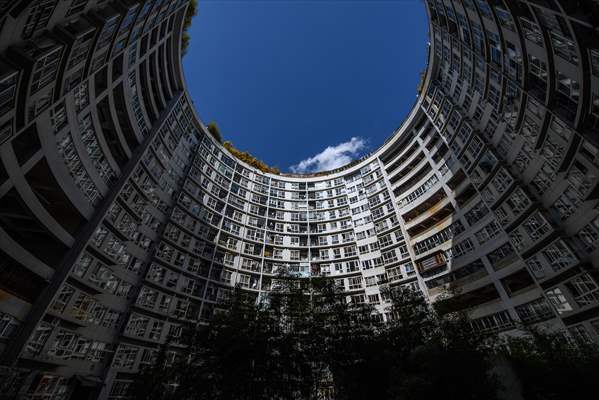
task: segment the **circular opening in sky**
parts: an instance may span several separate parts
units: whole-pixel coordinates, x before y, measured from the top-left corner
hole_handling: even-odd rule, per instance
[[[416,101],[418,85],[426,67],[428,32],[428,23],[425,8],[420,0],[385,1],[201,1],[190,31],[191,41],[184,60],[187,86],[204,123],[216,122],[224,140],[232,142],[234,146],[285,172],[308,173],[338,168],[380,146],[405,119]]]

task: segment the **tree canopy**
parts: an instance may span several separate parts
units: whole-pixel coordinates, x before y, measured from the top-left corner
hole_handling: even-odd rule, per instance
[[[207,125],[207,129],[210,134],[220,143],[222,144],[223,142],[222,136],[216,122],[212,121]]]
[[[193,17],[197,14],[197,0],[190,0],[184,19],[183,26],[183,31],[181,41],[181,55],[184,56],[187,52],[187,51],[191,38],[188,31],[191,25]]]
[[[402,400],[438,398],[441,387],[445,399],[495,399],[499,386],[492,372],[492,354],[484,338],[472,332],[464,316],[441,317],[434,313],[421,295],[408,289],[390,290],[389,322],[383,322],[370,305],[347,302],[347,296],[338,290],[331,279],[317,278],[308,280],[282,279],[278,290],[261,299],[240,289],[234,289],[228,302],[219,308],[209,326],[189,331],[186,348],[178,352],[173,361],[168,364],[160,351],[156,357],[159,367],[148,368],[139,378],[140,386],[147,388],[136,398],[167,399],[215,399],[219,400],[294,399],[332,399],[341,400],[386,399]],[[148,397],[152,385],[176,390],[163,392],[162,397]]]
[[[251,166],[258,169],[263,172],[268,173],[277,174],[281,173],[278,167],[272,167],[268,165],[262,161],[256,158],[248,152],[242,151],[234,147],[231,141],[224,141],[223,145],[230,153],[240,160]]]

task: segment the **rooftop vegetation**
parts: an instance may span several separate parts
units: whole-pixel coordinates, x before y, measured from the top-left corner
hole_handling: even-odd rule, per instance
[[[240,160],[255,168],[256,168],[265,173],[280,174],[280,169],[277,167],[272,167],[268,165],[262,161],[256,158],[249,153],[244,151],[239,150],[233,146],[232,142],[228,141],[224,141],[223,145],[230,153]]]
[[[231,154],[240,160],[253,167],[256,168],[265,173],[280,174],[280,169],[277,167],[272,167],[268,165],[264,162],[256,158],[252,155],[246,151],[242,151],[236,148],[231,141],[223,141],[222,135],[216,123],[213,121],[208,124],[206,128],[213,138],[223,145]]]
[[[184,19],[183,26],[183,31],[181,45],[182,57],[186,54],[191,38],[189,34],[188,30],[192,23],[192,19],[197,13],[197,0],[190,0]]]
[[[215,122],[211,122],[207,125],[207,129],[209,133],[213,136],[215,140],[222,144],[223,143],[222,136],[218,127],[216,123]]]

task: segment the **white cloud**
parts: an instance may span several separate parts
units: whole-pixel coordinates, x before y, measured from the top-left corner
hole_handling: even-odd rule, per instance
[[[334,146],[329,146],[321,152],[311,157],[305,159],[294,165],[290,166],[292,173],[310,173],[334,169],[345,165],[359,156],[362,151],[366,149],[366,140],[359,137],[352,137],[349,141],[338,144]]]

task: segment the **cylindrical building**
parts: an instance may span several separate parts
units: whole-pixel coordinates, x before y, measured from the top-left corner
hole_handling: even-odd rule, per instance
[[[303,277],[328,276],[344,289],[352,302],[374,304],[386,319],[383,287],[402,285],[421,291],[440,312],[467,311],[476,330],[488,332],[512,331],[520,324],[543,324],[567,332],[577,342],[599,341],[599,2],[592,0],[426,0],[430,24],[429,60],[417,101],[408,117],[378,150],[338,170],[310,175],[268,174],[235,158],[209,132],[197,116],[186,89],[181,64],[181,46],[188,0],[0,0],[0,367],[4,393],[19,393],[23,399],[127,399],[133,378],[163,343],[177,344],[183,332],[209,320],[214,308],[235,284],[259,295],[272,290],[281,271]]]

